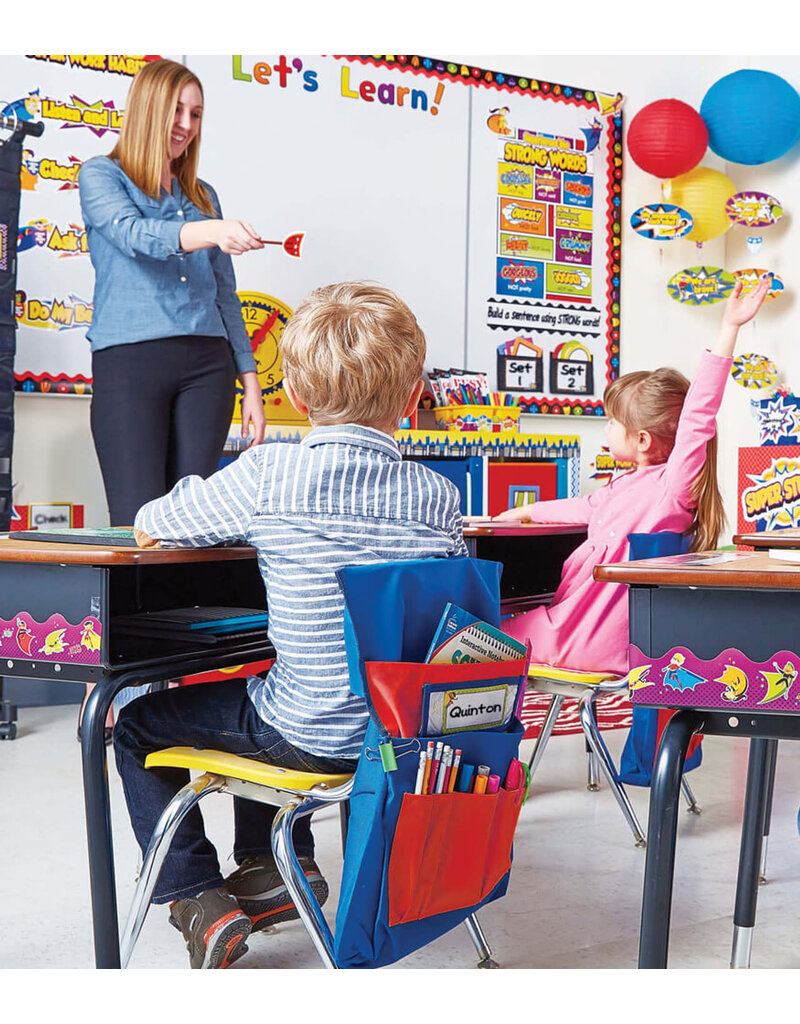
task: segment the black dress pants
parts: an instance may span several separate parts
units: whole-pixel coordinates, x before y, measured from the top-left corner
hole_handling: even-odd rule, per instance
[[[118,345],[92,353],[93,392],[91,406],[91,429],[104,483],[111,526],[132,526],[137,510],[147,502],[166,493],[181,478],[190,474],[207,478],[216,470],[234,410],[236,369],[227,339],[203,336],[182,336]]]

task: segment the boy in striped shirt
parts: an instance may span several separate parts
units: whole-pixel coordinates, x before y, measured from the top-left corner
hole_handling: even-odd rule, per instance
[[[334,572],[347,566],[402,559],[465,556],[458,491],[448,480],[415,462],[403,462],[393,436],[398,422],[417,407],[426,342],[410,309],[390,290],[363,281],[318,288],[300,306],[284,330],[281,343],[285,392],[297,410],[308,417],[313,429],[299,444],[271,443],[251,447],[234,462],[206,480],[187,476],[168,495],[144,505],[134,521],[141,544],[167,546],[254,545],[267,592],[270,636],[277,659],[266,676],[166,690],[142,697],[122,709],[114,734],[116,757],[136,838],[144,851],[163,807],[188,780],[186,771],[143,768],[147,753],[172,745],[214,748],[294,769],[330,772],[354,771],[369,718],[363,699],[350,693],[343,633],[344,601]],[[270,831],[274,808],[234,798],[236,870],[224,881],[197,809],[184,820],[166,857],[153,902],[170,902],[172,922],[183,931],[192,967],[224,967],[243,954],[249,931],[299,916],[271,858]],[[309,818],[301,818],[294,827],[294,845],[308,881],[322,904],[329,890],[316,863]]]

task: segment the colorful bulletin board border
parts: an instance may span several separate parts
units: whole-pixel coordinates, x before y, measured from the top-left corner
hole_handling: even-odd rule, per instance
[[[464,432],[440,430],[403,429],[395,432],[395,439],[403,456],[425,458],[432,457],[464,458],[477,457],[504,460],[556,461],[559,466],[559,480],[563,485],[564,492],[559,496],[574,497],[580,495],[580,436],[573,435],[520,434],[512,431],[496,433],[485,431]]]
[[[598,389],[602,395],[601,380],[608,384],[619,376],[621,231],[621,197],[623,166],[621,96],[515,75],[439,58],[417,55],[340,55],[351,61],[377,67],[398,68],[446,82],[457,82],[516,95],[540,98],[595,111],[608,119],[607,150],[605,157],[605,226],[595,228],[598,238],[604,229],[607,246],[602,316],[605,363],[603,377],[598,373]],[[605,415],[602,399],[574,397],[518,395],[515,402],[528,413]],[[585,313],[588,307],[576,302],[563,308]],[[566,329],[561,334],[576,334],[574,330]],[[502,303],[503,299],[496,295],[495,302]],[[600,187],[599,175],[594,187]]]
[[[63,374],[53,375],[46,373],[36,375],[28,372],[15,376],[15,391],[25,393],[68,395],[92,395],[92,380],[81,375],[69,376]]]
[[[711,660],[698,659],[688,648],[674,647],[660,658],[649,658],[634,645],[629,645],[629,693],[632,704],[671,708],[692,707],[728,710],[735,708],[753,711],[800,711],[800,686],[797,682],[800,665],[800,655],[781,649],[763,662],[753,662],[736,649],[727,649]]]

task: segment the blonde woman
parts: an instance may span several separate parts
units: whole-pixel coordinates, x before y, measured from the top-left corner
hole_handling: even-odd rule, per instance
[[[109,155],[87,160],[79,176],[80,199],[95,276],[93,321],[87,335],[91,344],[93,385],[91,429],[103,479],[111,525],[131,525],[140,506],[165,493],[183,476],[208,477],[216,470],[233,413],[237,374],[243,387],[242,434],[252,433],[254,444],[263,441],[265,421],[255,363],[237,295],[231,257],[264,247],[258,235],[248,222],[222,219],[216,191],[197,177],[203,106],[202,84],[188,68],[171,60],[157,60],[141,68],[130,87],[119,141]]]

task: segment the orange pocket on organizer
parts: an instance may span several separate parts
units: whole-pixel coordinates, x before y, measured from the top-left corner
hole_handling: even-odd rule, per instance
[[[419,795],[404,794],[392,845],[388,873],[389,925],[393,926],[478,904],[490,893],[510,868],[513,836],[522,803],[523,790],[509,791],[502,789],[496,793],[479,795],[464,793]]]

